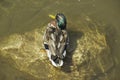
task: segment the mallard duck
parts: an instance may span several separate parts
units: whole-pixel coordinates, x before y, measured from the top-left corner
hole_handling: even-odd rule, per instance
[[[48,22],[48,26],[47,27],[43,38],[44,42],[44,46],[47,53],[48,57],[51,62],[53,66],[58,67],[62,66],[64,62],[63,61],[64,57],[65,59],[66,53],[66,49],[69,42],[68,38],[68,34],[66,28],[67,21],[66,20],[66,16],[65,18],[64,14],[60,13],[57,13],[55,17],[51,15],[49,16],[54,19],[49,23]]]

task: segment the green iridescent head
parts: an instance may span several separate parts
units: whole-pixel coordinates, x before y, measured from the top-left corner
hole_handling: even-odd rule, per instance
[[[66,16],[65,18],[64,14],[60,13],[58,13],[55,18],[57,21],[58,27],[61,29],[66,29],[66,23],[67,25]]]

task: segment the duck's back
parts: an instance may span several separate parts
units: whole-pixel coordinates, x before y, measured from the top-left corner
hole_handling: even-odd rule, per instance
[[[49,44],[49,48],[52,54],[52,55],[56,56],[56,55],[61,58],[63,58],[63,51],[64,51],[67,40],[68,34],[67,36],[67,31],[65,30],[61,30],[54,27],[49,27],[48,30],[49,28],[48,32],[49,30],[48,34],[49,32],[49,38],[48,36],[49,40],[48,38],[49,42],[48,40]]]

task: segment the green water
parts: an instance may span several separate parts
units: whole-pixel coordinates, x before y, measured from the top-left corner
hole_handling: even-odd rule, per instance
[[[106,36],[108,45],[110,46],[111,52],[114,58],[115,62],[115,75],[114,73],[115,79],[113,80],[119,80],[120,78],[119,73],[120,75],[120,68],[119,70],[120,64],[120,32],[119,34],[120,26],[120,8],[119,10],[120,5],[120,1],[118,0],[48,0],[23,0],[0,0],[0,39],[1,39],[15,33],[20,33],[20,34],[25,32],[30,31],[36,28],[41,27],[47,24],[50,20],[51,19],[47,16],[50,14],[56,14],[57,12],[61,12],[65,14],[68,20],[68,29],[72,29],[77,30],[79,27],[80,16],[85,15],[85,16],[89,16],[92,19],[96,20],[97,23],[101,22],[106,24],[106,26],[100,26],[101,29],[107,34]],[[25,77],[29,77],[34,80],[34,77],[26,73],[23,74],[23,73],[15,69],[11,66],[9,62],[1,57],[0,58],[0,79],[3,80],[9,80],[9,79],[13,80],[15,76],[16,78],[17,76],[16,80],[29,80],[29,78],[25,78]],[[19,75],[14,75],[17,74]],[[13,76],[12,74],[13,72]],[[22,79],[21,77],[22,75]]]

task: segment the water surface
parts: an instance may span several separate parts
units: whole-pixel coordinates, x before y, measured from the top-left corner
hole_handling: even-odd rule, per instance
[[[59,0],[61,1],[57,0],[31,0],[27,1],[23,0],[0,0],[0,39],[15,33],[20,33],[20,34],[25,32],[30,31],[36,28],[41,27],[42,27],[47,24],[50,20],[51,19],[47,16],[50,14],[52,14],[54,15],[59,12],[61,12],[65,14],[68,20],[68,29],[77,30],[79,27],[80,16],[85,15],[85,16],[89,16],[92,19],[96,20],[96,22],[101,23],[101,22],[105,24],[107,25],[105,26],[100,26],[100,27],[106,34],[107,42],[110,47],[111,51],[112,54],[115,60],[115,73],[117,74],[114,74],[115,78],[114,80],[119,80],[120,78],[119,73],[120,75],[120,68],[119,70],[120,64],[120,32],[119,34],[120,26],[120,8],[119,10],[120,5],[120,1],[118,0]],[[0,76],[2,80],[7,80],[10,76],[6,76],[9,77],[5,79],[3,77],[9,73],[13,72],[18,73],[21,75],[22,74],[15,69],[10,66],[11,65],[7,63],[3,63],[5,59],[1,58],[0,59],[0,64],[3,66],[0,66]],[[31,76],[25,73],[26,74],[22,76]]]

